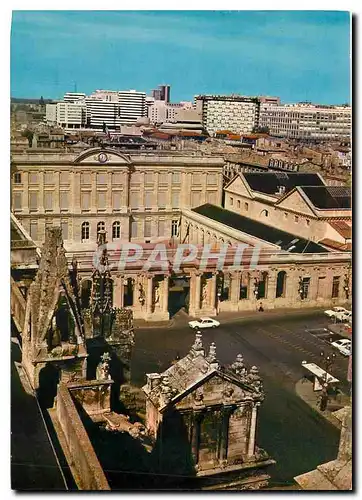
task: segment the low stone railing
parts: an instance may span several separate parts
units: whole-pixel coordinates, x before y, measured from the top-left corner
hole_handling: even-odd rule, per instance
[[[64,383],[60,382],[58,386],[56,405],[56,413],[58,421],[65,437],[68,454],[70,462],[69,465],[74,474],[77,485],[80,490],[111,490],[102,468],[76,408],[68,387]]]

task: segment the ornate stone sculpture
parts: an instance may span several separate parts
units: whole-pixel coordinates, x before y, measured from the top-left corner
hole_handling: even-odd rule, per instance
[[[256,366],[252,366],[249,373],[246,378],[247,378],[247,382],[258,392],[262,393],[263,391],[262,383],[258,368]]]
[[[106,351],[101,357],[101,361],[98,366],[97,368],[96,375],[97,380],[109,380],[111,379],[110,372],[110,365],[111,359],[110,355]]]
[[[233,372],[237,375],[242,378],[246,378],[247,372],[244,362],[243,356],[240,354],[238,354],[235,361],[230,367]]]

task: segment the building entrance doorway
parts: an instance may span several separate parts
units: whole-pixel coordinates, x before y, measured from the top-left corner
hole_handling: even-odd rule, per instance
[[[175,315],[178,311],[183,310],[188,313],[189,305],[190,279],[187,275],[182,277],[178,277],[170,278],[169,285],[168,310],[171,317]]]

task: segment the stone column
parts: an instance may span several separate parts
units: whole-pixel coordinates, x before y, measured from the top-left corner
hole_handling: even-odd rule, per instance
[[[202,276],[201,274],[197,274],[196,277],[196,283],[194,301],[194,309],[198,311],[199,309],[200,311],[201,293],[201,282]]]
[[[268,272],[267,283],[266,297],[269,302],[269,300],[273,302],[275,301],[276,295],[277,274],[277,270],[273,269]]]
[[[233,304],[237,305],[239,301],[240,292],[241,274],[240,272],[236,271],[232,273],[230,282],[231,284],[231,288],[230,299],[232,303]]]
[[[191,451],[193,456],[194,462],[196,465],[198,464],[199,454],[200,430],[200,426],[201,420],[203,416],[201,412],[202,411],[195,411],[194,409],[192,422],[191,443]]]
[[[118,276],[114,279],[113,284],[113,306],[117,308],[122,308],[124,305],[124,277],[122,276]]]
[[[220,439],[220,446],[219,451],[220,449],[219,460],[222,462],[226,462],[227,460],[228,436],[229,430],[229,420],[232,409],[232,406],[224,406],[222,412],[222,417]]]
[[[216,303],[217,283],[217,275],[215,272],[212,276],[211,281],[208,288],[209,294],[210,294],[209,301],[210,306],[214,309],[216,307]]]
[[[152,314],[153,304],[153,276],[148,276],[147,279],[147,286],[146,305],[146,309],[147,315],[148,315]]]
[[[163,284],[162,303],[162,309],[164,313],[168,313],[168,309],[169,289],[169,278],[166,274],[164,277]]]
[[[257,424],[257,415],[258,403],[257,403],[253,405],[252,409],[251,420],[249,437],[248,452],[248,457],[252,457],[254,455],[255,451],[256,426]]]
[[[194,316],[198,314],[200,309],[201,282],[201,275],[196,273],[192,271],[190,279],[189,310],[189,315]]]

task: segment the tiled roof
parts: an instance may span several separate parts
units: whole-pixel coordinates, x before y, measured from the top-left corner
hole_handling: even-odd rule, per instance
[[[333,209],[337,210],[346,209],[351,209],[351,188],[342,186],[323,186],[304,184],[301,188],[314,206],[320,209]]]
[[[324,186],[323,180],[317,174],[313,173],[285,172],[261,172],[259,173],[244,173],[243,175],[246,181],[254,192],[255,191],[267,194],[274,194],[278,192],[279,186],[284,186],[286,193],[290,191],[297,186]]]
[[[351,251],[352,249],[352,245],[353,244],[349,243],[344,244],[328,238],[319,241],[319,244],[323,245],[327,247],[332,248],[339,251]]]
[[[331,227],[337,231],[342,237],[346,239],[350,239],[352,236],[352,225],[347,223],[346,221],[333,221],[329,223]]]
[[[205,204],[193,209],[193,211],[230,227],[273,244],[280,246],[282,250],[287,250],[293,253],[324,253],[328,250],[316,243],[267,225],[217,206],[209,204]]]

